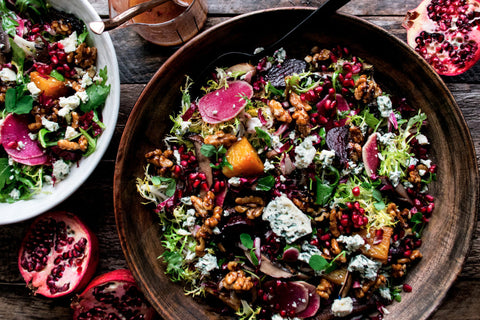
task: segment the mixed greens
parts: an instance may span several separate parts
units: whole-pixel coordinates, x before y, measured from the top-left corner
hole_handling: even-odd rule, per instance
[[[105,127],[101,119],[101,112],[110,90],[106,67],[96,70],[97,51],[87,43],[88,31],[84,23],[73,15],[56,10],[43,0],[0,0],[0,16],[1,20],[0,41],[0,202],[13,202],[30,198],[41,191],[46,184],[53,185],[64,179],[68,174],[72,165],[76,164],[81,158],[89,156],[96,148],[96,142]]]
[[[222,306],[210,304],[218,313],[235,315],[240,319],[287,319],[308,318],[322,314],[337,317],[351,316],[367,310],[367,314],[376,311],[377,320],[387,311],[386,306],[395,300],[401,301],[401,291],[409,292],[413,287],[403,282],[408,269],[421,259],[422,232],[434,209],[434,197],[428,193],[429,184],[436,179],[436,166],[428,156],[430,142],[423,132],[427,124],[426,114],[385,91],[374,80],[374,67],[339,45],[331,49],[313,48],[311,53],[300,59],[288,57],[283,49],[258,61],[255,66],[248,63],[218,69],[203,88],[204,94],[192,98],[190,78],[182,90],[181,111],[172,117],[173,127],[158,148],[146,154],[145,176],[137,179],[137,189],[148,205],[153,203],[162,227],[161,241],[165,251],[159,258],[166,263],[166,272],[173,281],[181,282],[187,295],[222,300]]]

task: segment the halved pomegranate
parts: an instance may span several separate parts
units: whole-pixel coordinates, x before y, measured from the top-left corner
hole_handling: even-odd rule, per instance
[[[71,213],[62,211],[49,212],[38,217],[29,228],[23,242],[19,253],[18,264],[20,272],[28,285],[34,292],[50,298],[63,296],[85,287],[93,275],[98,263],[98,241],[96,237],[81,221],[78,217]]]
[[[461,74],[473,66],[480,58],[479,44],[480,40],[480,0],[424,0],[417,8],[408,12],[402,25],[407,29],[407,43],[418,52],[439,74],[451,76]]]
[[[119,269],[102,275],[95,278],[80,295],[76,296],[71,305],[74,310],[74,320],[103,320],[108,319],[145,320],[153,319],[156,314],[154,309],[146,301],[144,296],[138,288],[134,279],[130,271],[125,269]]]

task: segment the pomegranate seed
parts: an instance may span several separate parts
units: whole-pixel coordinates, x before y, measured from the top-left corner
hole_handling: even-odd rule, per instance
[[[360,194],[360,188],[357,186],[352,189],[352,194],[356,197],[358,197]]]
[[[412,291],[412,287],[411,286],[407,284],[403,284],[403,291],[406,292],[410,292]]]
[[[433,202],[434,201],[434,197],[432,195],[428,194],[425,196],[425,199],[430,202]]]
[[[186,167],[188,164],[189,163],[185,160],[182,160],[180,163],[180,164],[182,167]]]

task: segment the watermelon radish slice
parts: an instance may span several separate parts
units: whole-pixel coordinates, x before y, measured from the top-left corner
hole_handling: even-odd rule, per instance
[[[247,99],[251,99],[253,95],[253,87],[248,82],[239,80],[237,81],[228,82],[228,87],[223,88],[210,92],[201,98],[198,103],[198,108],[203,120],[207,123],[212,124],[216,124],[230,120],[236,117],[239,113],[243,111],[247,103]]]
[[[46,163],[48,159],[43,150],[37,141],[31,139],[28,133],[29,133],[27,121],[25,117],[9,114],[4,120],[0,128],[0,141],[5,150],[11,157],[15,161],[23,164],[32,165],[40,165]]]
[[[289,314],[297,314],[305,310],[309,303],[309,291],[302,283],[295,281],[290,282],[286,281],[269,281],[265,283],[265,292],[268,292],[267,296],[264,298],[269,305],[269,307],[278,311],[285,311]]]
[[[303,281],[299,281],[298,283],[302,284],[308,291],[309,296],[308,303],[307,307],[302,311],[296,314],[295,316],[299,318],[306,318],[313,317],[318,311],[320,307],[320,297],[316,292],[316,287],[313,285]]]
[[[363,160],[367,176],[372,178],[376,178],[378,168],[380,164],[380,160],[378,156],[377,133],[375,132],[369,136],[365,144],[362,149],[362,160]]]

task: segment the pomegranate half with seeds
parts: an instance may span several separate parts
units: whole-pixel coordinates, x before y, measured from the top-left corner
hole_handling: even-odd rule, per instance
[[[125,269],[119,269],[102,275],[95,278],[80,295],[74,298],[71,306],[74,311],[74,320],[111,320],[115,319],[136,320],[148,320],[153,319],[156,314],[154,310],[148,303],[139,289],[130,271]]]
[[[471,68],[480,58],[479,44],[480,40],[480,0],[424,0],[417,8],[408,12],[402,25],[407,29],[407,43],[426,60],[439,74],[451,76],[460,74]]]
[[[87,285],[94,273],[98,262],[98,242],[96,237],[81,221],[78,217],[71,213],[62,211],[49,212],[38,217],[29,228],[23,242],[19,253],[18,264],[20,272],[27,284],[34,292],[51,298],[64,296],[73,292],[80,290]]]

